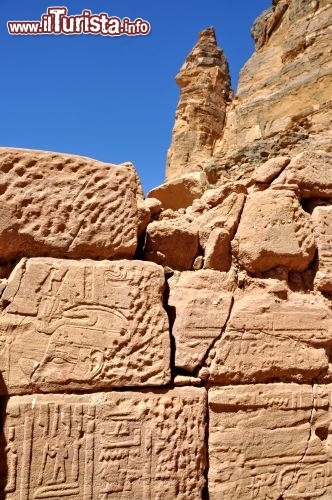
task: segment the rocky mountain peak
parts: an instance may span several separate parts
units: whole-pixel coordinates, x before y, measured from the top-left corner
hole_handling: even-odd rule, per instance
[[[166,177],[170,179],[191,171],[202,170],[207,159],[212,157],[213,149],[215,142],[222,132],[226,115],[226,109],[231,97],[231,83],[227,60],[222,50],[218,47],[214,28],[210,27],[204,30],[199,34],[199,38],[176,77],[176,81],[180,88],[180,98],[174,126],[172,144],[168,153]]]
[[[171,179],[192,171],[203,170],[212,184],[236,179],[248,179],[254,170],[263,162],[272,158],[317,149],[331,152],[331,108],[332,66],[331,60],[332,32],[331,27],[332,5],[330,0],[273,0],[271,7],[262,13],[255,22],[251,32],[257,48],[240,73],[238,89],[233,100],[227,62],[222,51],[217,47],[214,30],[210,28],[202,32],[198,41],[176,78],[181,90],[171,145],[168,154],[166,176]]]

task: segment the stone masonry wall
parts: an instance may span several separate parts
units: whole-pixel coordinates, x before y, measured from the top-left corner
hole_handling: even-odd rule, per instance
[[[234,150],[225,150],[231,117],[247,109],[246,103],[231,102],[227,63],[217,47],[212,28],[205,31],[178,76],[184,89],[168,163],[169,181],[151,191],[145,199],[133,164],[113,165],[82,157],[22,149],[0,148],[0,499],[17,500],[53,499],[74,500],[332,500],[332,155],[328,140],[328,107],[324,107],[320,129],[315,113],[315,134],[267,157],[255,154],[257,143],[245,142],[237,175],[222,163]],[[254,26],[258,66],[264,70],[266,51],[275,49],[276,33],[307,12],[312,27],[318,21],[317,39],[322,40],[323,14],[330,8],[327,1],[274,0],[272,9],[261,16]],[[203,124],[193,121],[194,133],[189,126],[198,108],[190,98],[199,99],[206,94]],[[212,146],[226,124],[224,143],[218,146],[220,164],[213,165]],[[255,100],[249,127],[256,127],[257,104]],[[202,64],[201,80],[196,65]],[[328,90],[323,84],[324,103]]]
[[[1,279],[0,354],[1,433],[0,438],[0,498],[21,500],[38,499],[151,499],[200,498],[204,488],[207,459],[206,444],[206,423],[207,397],[205,387],[176,387],[171,361],[171,341],[168,318],[164,305],[165,274],[162,267],[154,263],[135,259],[138,241],[150,218],[150,209],[144,205],[138,178],[132,165],[111,165],[84,158],[37,151],[0,149],[1,215],[0,237]]]
[[[230,89],[230,79],[225,55],[218,47],[214,34],[209,28],[203,31],[176,79],[180,89],[180,99],[177,109],[171,144],[167,156],[166,176],[169,181],[188,172],[201,171],[205,172],[210,182],[245,179],[250,178],[255,168],[268,159],[315,149],[331,152],[332,67],[331,60],[332,32],[331,28],[332,10],[331,0],[272,0],[272,5],[259,16],[252,28],[256,49],[240,72],[238,86],[234,94]]]

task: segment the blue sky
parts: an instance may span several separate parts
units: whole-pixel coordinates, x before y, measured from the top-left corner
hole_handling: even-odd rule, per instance
[[[239,71],[254,50],[249,30],[256,16],[271,5],[271,0],[235,0],[231,2],[224,0],[169,0],[164,2],[148,0],[68,0],[62,4],[39,0],[1,0],[0,47],[1,84],[0,115],[0,145],[50,150],[83,155],[113,163],[131,161],[135,164],[146,192],[164,180],[166,153],[170,143],[175,111],[179,94],[174,78],[192,47],[196,42],[199,31],[210,26],[215,27],[219,45],[224,49],[230,65],[233,87],[236,88]],[[70,15],[80,14],[84,8],[96,13],[105,12],[112,16],[146,19],[151,25],[150,35],[133,37],[122,36],[117,38],[89,35],[9,36],[6,23],[10,20],[39,20],[49,6],[62,5],[67,7]]]

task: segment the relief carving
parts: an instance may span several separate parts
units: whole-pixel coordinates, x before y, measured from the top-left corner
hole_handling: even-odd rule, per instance
[[[36,390],[44,392],[73,389],[96,388],[130,385],[163,385],[169,381],[169,338],[167,317],[162,305],[162,294],[164,279],[162,268],[152,263],[121,261],[114,262],[68,261],[43,258],[22,261],[13,272],[3,295],[3,309],[0,319],[0,354],[3,377],[10,394],[17,394]]]
[[[104,500],[134,498],[144,500],[151,499],[200,498],[204,483],[205,453],[204,436],[205,430],[206,398],[205,389],[189,388],[179,388],[167,391],[97,393],[83,396],[65,395],[14,396],[9,400],[4,432],[7,443],[8,472],[6,485],[2,489],[0,480],[0,497],[5,491],[7,500],[57,499]]]
[[[331,429],[329,424],[331,420],[332,385],[280,384],[259,384],[247,386],[232,386],[210,389],[209,394],[210,421],[209,440],[210,465],[209,488],[211,500],[247,498],[262,500],[281,498],[289,499],[294,498],[308,499],[321,498],[326,500],[332,497]]]

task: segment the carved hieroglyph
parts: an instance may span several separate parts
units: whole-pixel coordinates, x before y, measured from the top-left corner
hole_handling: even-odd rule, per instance
[[[315,286],[318,290],[326,292],[332,292],[332,206],[320,206],[314,208],[312,217],[318,250],[318,269],[315,278]]]
[[[139,191],[137,174],[131,165],[113,165],[82,157],[41,151],[0,148],[0,256],[1,260],[23,256],[44,256],[82,258],[130,258],[134,255],[137,243],[138,221],[137,202],[136,197]]]
[[[315,245],[310,217],[302,208],[294,191],[287,189],[275,190],[271,188],[261,192],[253,192],[249,194],[245,203],[238,230],[232,244],[233,250],[241,265],[251,273],[263,272],[278,266],[283,266],[295,271],[303,271],[307,268],[314,256],[315,250]]]
[[[211,344],[220,336],[228,318],[232,303],[232,294],[226,288],[223,278],[228,275],[216,271],[202,270],[194,273],[190,272],[183,272],[177,282],[174,278],[169,280],[170,292],[169,303],[170,313],[175,319],[173,326],[172,333],[175,339],[175,366],[190,371],[195,370],[203,360]]]
[[[0,470],[0,493],[6,491],[8,500],[34,500],[46,498],[76,500],[99,500],[122,499],[149,500],[200,499],[205,480],[203,475],[206,463],[204,435],[205,431],[206,395],[204,389],[185,387],[169,391],[147,392],[116,392],[77,396],[73,395],[45,395],[14,397],[10,398],[6,410],[4,437],[1,441],[2,459]]]
[[[225,333],[217,341],[206,362],[207,368],[202,369],[202,375],[209,378],[211,383],[245,383],[264,382],[276,380],[304,382],[309,381],[321,374],[329,368],[329,353],[332,343],[332,320],[330,310],[322,300],[315,295],[307,295],[296,293],[290,295],[288,300],[280,300],[266,293],[252,293],[235,302]]]
[[[35,390],[44,392],[70,390],[97,389],[115,386],[163,385],[169,382],[170,376],[169,369],[170,347],[167,317],[162,305],[164,278],[163,270],[155,264],[138,261],[104,261],[96,262],[89,260],[76,261],[47,258],[22,259],[10,277],[8,285],[2,297],[3,309],[0,319],[0,365],[4,382],[0,392],[12,394],[30,393]]]
[[[209,389],[209,500],[265,500],[269,499],[302,500],[308,499],[330,500],[332,496],[332,431],[331,427],[332,411],[332,385],[304,385],[279,383],[247,386],[233,386]]]
[[[279,176],[274,180],[273,184],[277,185],[281,184],[285,186],[294,184],[298,186],[302,198],[332,198],[332,171],[331,167],[332,161],[332,154],[325,151],[313,150],[311,151],[305,151],[294,157]]]

